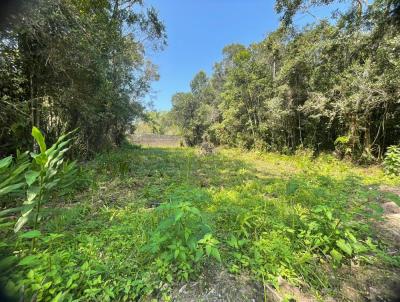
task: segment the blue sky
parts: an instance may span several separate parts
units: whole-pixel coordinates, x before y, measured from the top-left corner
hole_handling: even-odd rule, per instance
[[[148,52],[148,58],[159,67],[160,80],[152,84],[153,93],[146,100],[151,100],[156,110],[169,110],[171,106],[171,96],[180,91],[189,91],[189,82],[198,71],[203,70],[210,74],[214,63],[221,60],[223,47],[232,43],[240,43],[246,45],[262,40],[268,33],[275,30],[279,24],[279,18],[274,9],[275,1],[271,0],[148,0],[147,4],[155,7],[158,11],[160,18],[165,22],[168,38],[168,45],[162,52]],[[311,17],[299,16],[295,20],[302,23]],[[319,15],[326,13],[327,9],[319,9]]]

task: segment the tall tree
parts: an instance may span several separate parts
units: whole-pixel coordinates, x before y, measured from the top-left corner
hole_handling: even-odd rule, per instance
[[[34,124],[44,130],[50,142],[63,132],[79,127],[76,151],[86,155],[111,145],[120,143],[126,128],[132,120],[141,115],[143,109],[140,100],[149,89],[149,82],[156,78],[156,69],[145,58],[145,47],[140,41],[145,38],[161,45],[165,38],[164,27],[153,8],[145,8],[142,1],[133,0],[127,1],[113,0],[95,1],[83,0],[65,1],[34,0],[25,2],[23,10],[17,15],[18,19],[1,31],[0,50],[2,54],[0,82],[0,105],[9,118],[1,121],[0,147],[3,152],[12,152],[18,147],[25,147],[29,137],[28,129]],[[11,142],[11,137],[18,138],[15,142]]]

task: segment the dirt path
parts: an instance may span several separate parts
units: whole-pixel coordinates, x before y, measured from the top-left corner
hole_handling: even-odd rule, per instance
[[[388,200],[384,198],[379,198],[383,211],[383,221],[377,223],[376,226],[379,232],[383,239],[389,243],[395,249],[399,252],[400,248],[400,208],[395,202]],[[388,192],[396,195],[400,197],[400,188],[395,187],[381,186],[379,191],[386,193]]]

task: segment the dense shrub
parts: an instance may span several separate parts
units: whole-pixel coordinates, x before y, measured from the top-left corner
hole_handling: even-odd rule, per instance
[[[399,176],[400,174],[400,146],[389,146],[385,156],[384,163],[385,172],[391,175],[395,175]]]

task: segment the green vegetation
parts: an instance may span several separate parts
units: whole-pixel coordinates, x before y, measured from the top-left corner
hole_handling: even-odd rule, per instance
[[[398,101],[400,93],[399,18],[399,1],[377,0],[364,7],[362,1],[349,1],[354,3],[333,22],[322,20],[301,29],[291,26],[291,19],[298,10],[305,10],[314,5],[323,5],[335,2],[330,0],[277,0],[276,5],[277,11],[281,13],[284,22],[280,28],[270,34],[263,40],[246,47],[239,44],[228,45],[223,50],[223,60],[214,65],[213,73],[208,76],[201,70],[191,82],[191,91],[186,93],[180,92],[172,97],[172,114],[188,145],[199,145],[205,132],[211,138],[213,143],[242,148],[292,153],[299,148],[308,148],[317,154],[323,151],[333,151],[338,147],[340,155],[350,157],[358,162],[367,163],[382,159],[388,146],[399,144],[400,134],[399,130],[400,112]]]
[[[388,149],[384,162],[385,172],[386,170],[387,174],[400,175],[400,146],[389,146]]]
[[[344,296],[342,282],[352,278],[355,268],[380,270],[372,278],[388,280],[400,270],[398,239],[399,218],[400,194],[400,105],[400,1],[376,0],[368,6],[357,0],[335,20],[322,20],[301,29],[294,28],[292,20],[297,11],[334,2],[330,0],[276,0],[276,11],[281,14],[282,25],[262,41],[248,46],[234,44],[224,47],[222,61],[215,64],[211,76],[200,70],[190,83],[190,92],[179,92],[172,97],[172,110],[168,112],[147,112],[142,100],[158,76],[156,68],[147,59],[147,47],[162,48],[166,42],[165,29],[155,10],[140,0],[15,0],[19,10],[7,15],[0,25],[0,288],[21,301],[173,301],[179,287],[189,285],[212,269],[228,276],[247,276],[267,294],[267,288],[278,289],[282,280],[322,301],[334,296],[339,301],[354,299]],[[128,132],[181,135],[189,148],[143,148],[129,144],[125,139]]]
[[[133,121],[143,115],[144,106],[141,101],[149,90],[151,81],[158,78],[155,67],[146,58],[146,47],[142,41],[147,41],[147,46],[162,47],[165,42],[165,27],[159,20],[155,9],[146,5],[143,1],[39,0],[15,1],[9,4],[2,4],[2,8],[17,6],[17,10],[0,22],[0,156],[13,154],[16,149],[27,149],[34,144],[29,132],[34,125],[41,129],[50,143],[54,143],[61,134],[79,128],[73,150],[76,157],[88,157],[99,151],[121,143],[124,137],[125,132]]]
[[[179,135],[180,133],[179,129],[173,120],[170,112],[167,111],[163,112],[151,111],[147,112],[143,118],[135,124],[134,134],[151,134],[172,135]]]
[[[120,150],[101,154],[87,164],[86,175],[93,180],[85,190],[47,201],[37,233],[24,226],[24,233],[14,233],[12,227],[2,228],[1,252],[4,257],[1,263],[2,281],[10,292],[43,301],[68,301],[72,299],[87,301],[129,301],[151,297],[167,301],[173,287],[180,280],[191,281],[209,265],[220,265],[234,274],[249,273],[260,282],[276,284],[279,275],[295,284],[306,284],[313,293],[339,295],[333,278],[336,269],[350,264],[373,265],[388,269],[400,266],[398,256],[387,257],[385,243],[380,240],[368,221],[379,218],[381,211],[375,200],[378,184],[399,185],[399,179],[387,177],[377,167],[361,168],[342,162],[328,155],[313,159],[307,153],[291,156],[270,153],[244,152],[228,148],[210,156],[200,156],[195,149],[144,149],[127,145]],[[37,238],[33,251],[28,238]]]

